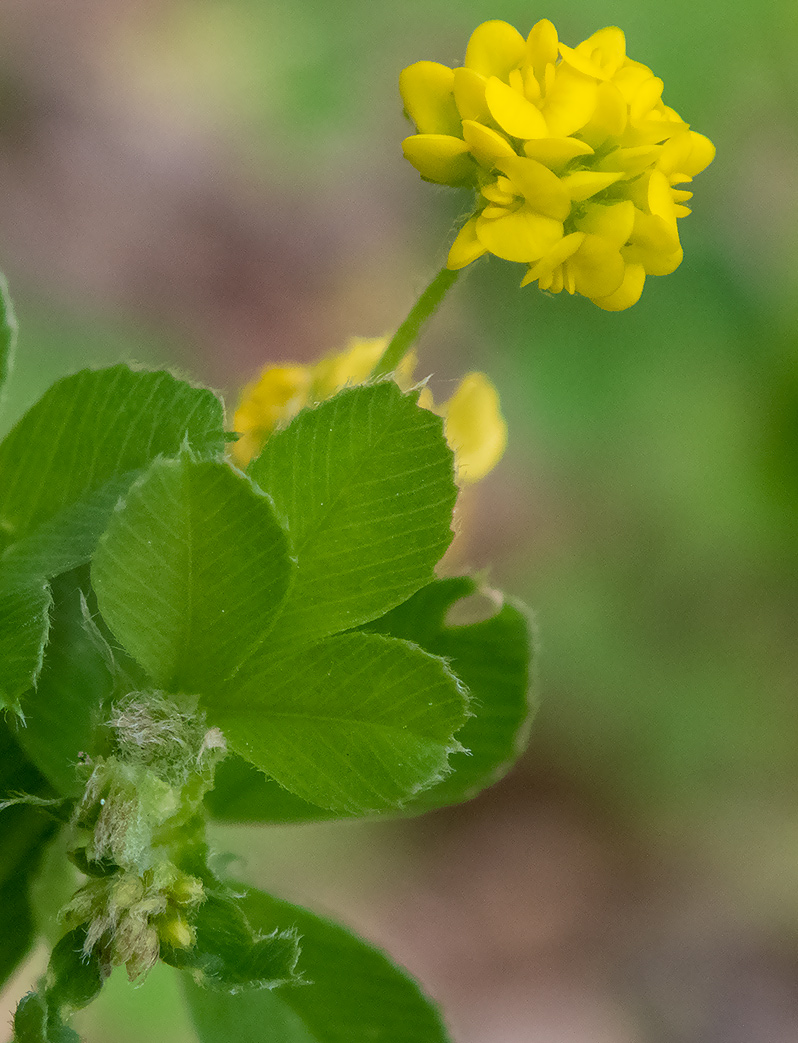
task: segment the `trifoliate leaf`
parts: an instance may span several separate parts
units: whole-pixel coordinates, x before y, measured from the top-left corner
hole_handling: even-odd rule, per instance
[[[534,705],[531,681],[532,629],[528,614],[521,605],[505,598],[491,617],[465,625],[448,625],[445,615],[452,606],[478,591],[476,582],[468,577],[439,580],[422,589],[406,603],[363,629],[412,640],[426,651],[446,658],[450,667],[469,689],[472,714],[456,737],[471,754],[455,753],[450,757],[451,774],[406,802],[398,812],[403,815],[417,814],[466,800],[501,777],[511,766],[525,744]],[[218,767],[214,789],[207,794],[206,803],[213,816],[228,821],[299,822],[341,817],[336,813],[301,799],[248,765],[241,757],[229,757]]]
[[[281,1043],[359,1043],[372,1040],[381,1043],[450,1043],[436,1005],[424,995],[418,984],[377,949],[339,925],[253,889],[246,889],[242,904],[251,923],[264,929],[297,929],[303,942],[299,969],[308,984],[232,996],[202,990],[186,978],[184,982],[188,1003],[200,1043],[262,1043],[266,1039]]]
[[[231,684],[203,700],[209,721],[222,729],[231,748],[297,795],[313,803],[342,813],[361,814],[398,806],[447,774],[449,755],[462,747],[454,738],[467,716],[465,691],[443,661],[406,642],[377,635],[355,633],[329,638],[305,649],[251,665]]]
[[[132,487],[100,540],[91,570],[101,614],[121,643],[149,672],[158,684],[171,691],[203,692],[220,685],[259,646],[287,591],[292,569],[286,533],[277,520],[270,499],[241,474],[219,461],[196,461],[184,456],[176,460],[158,460]]]
[[[296,647],[373,619],[396,606],[433,578],[433,568],[452,539],[451,518],[457,491],[453,479],[453,456],[444,438],[441,419],[416,405],[416,394],[403,394],[392,380],[346,390],[313,409],[302,411],[286,429],[269,437],[262,455],[249,466],[250,476],[273,497],[278,513],[287,520],[298,561],[297,579],[269,640],[269,649]]]
[[[52,576],[89,559],[114,505],[140,471],[159,455],[175,456],[185,444],[199,457],[217,455],[224,449],[222,404],[211,391],[192,387],[165,372],[138,372],[122,365],[100,370],[85,370],[56,382],[14,427],[0,446],[0,552],[0,573],[7,577],[18,573]]]

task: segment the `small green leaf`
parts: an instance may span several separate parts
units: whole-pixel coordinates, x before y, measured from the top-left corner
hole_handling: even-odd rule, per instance
[[[239,992],[243,989],[271,989],[297,980],[295,972],[300,950],[296,933],[291,927],[284,930],[269,927],[263,932],[253,930],[238,901],[220,894],[210,894],[198,909],[192,922],[196,933],[196,943],[190,947],[176,948],[162,945],[160,958],[174,967],[191,970],[195,981],[207,988],[230,992]]]
[[[247,889],[243,902],[248,917],[255,926],[284,929],[297,928],[303,940],[299,968],[309,984],[228,997],[201,989],[185,978],[185,991],[200,1043],[320,1043],[450,1043],[437,1008],[409,975],[391,962],[387,956],[341,926],[253,889]]]
[[[102,616],[127,650],[168,690],[205,691],[225,681],[260,644],[285,595],[292,573],[287,536],[276,517],[270,500],[244,476],[219,461],[195,461],[185,456],[173,461],[159,460],[134,484],[100,540],[92,568],[92,578]]]
[[[4,276],[0,273],[0,406],[2,406],[4,389],[12,368],[17,334],[17,324],[7,282]]]
[[[88,632],[82,609],[81,598],[84,589],[88,590],[88,566],[82,567],[52,579],[53,602],[50,632],[42,669],[36,689],[25,701],[25,727],[18,730],[16,738],[38,768],[62,795],[76,797],[82,793],[83,786],[74,769],[82,754],[92,755],[101,752],[96,746],[97,729],[103,720],[105,703],[112,691],[112,679],[107,663]]]
[[[45,997],[49,1007],[58,1011],[60,1015],[68,1018],[74,1012],[90,1004],[100,992],[107,975],[103,970],[101,958],[97,949],[87,957],[84,951],[87,933],[85,925],[69,932],[58,941],[51,954],[45,980]]]
[[[414,796],[398,812],[403,815],[417,814],[464,801],[501,778],[524,748],[534,708],[531,679],[532,629],[527,611],[519,604],[507,598],[490,618],[466,625],[449,625],[444,618],[451,607],[478,591],[476,582],[468,577],[434,581],[401,606],[363,629],[413,641],[426,651],[446,658],[451,668],[470,690],[472,713],[457,738],[471,755],[455,752],[450,759],[451,772],[443,780]],[[206,795],[206,805],[215,817],[229,821],[301,822],[329,819],[341,815],[301,799],[236,756],[227,758],[217,769],[214,789]]]
[[[271,650],[281,646],[295,647],[371,620],[397,605],[433,578],[433,568],[451,541],[451,516],[457,493],[453,478],[453,456],[443,436],[442,419],[416,405],[417,394],[404,395],[392,380],[346,390],[315,408],[301,412],[288,427],[269,438],[261,456],[250,465],[249,475],[272,496],[279,514],[287,520],[298,561],[297,580],[268,642]]]
[[[467,719],[466,695],[444,662],[409,643],[376,635],[353,633],[330,638],[300,652],[258,662],[236,679],[236,684],[205,699],[208,720],[222,729],[232,749],[302,798],[339,812],[362,814],[399,805],[446,774],[449,754],[462,748],[453,737]]]
[[[85,370],[56,382],[15,426],[0,446],[0,545],[2,570],[6,576],[16,573],[52,576],[89,559],[112,508],[139,472],[159,455],[174,456],[187,444],[197,456],[215,456],[223,450],[223,407],[212,391],[192,387],[165,372],[138,372],[122,365],[100,370]]]
[[[52,602],[49,585],[43,579],[36,579],[18,587],[0,591],[0,709],[9,709],[21,715],[20,696],[35,684],[41,669],[50,626],[49,613]]]
[[[50,1009],[43,998],[37,993],[28,993],[20,1002],[15,1013],[13,1025],[14,1031],[13,1043],[80,1043],[79,1036],[68,1026],[64,1025],[56,1011]]]
[[[0,812],[0,832],[2,836],[0,847],[0,980],[1,987],[29,951],[36,934],[29,896],[31,881],[36,873],[46,845],[56,828],[55,823],[34,806],[17,805]],[[5,723],[0,719],[0,801],[24,793],[47,797],[53,796],[45,781],[25,756]]]

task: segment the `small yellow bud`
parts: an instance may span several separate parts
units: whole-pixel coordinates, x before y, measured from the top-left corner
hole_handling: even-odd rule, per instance
[[[179,916],[175,915],[166,920],[160,927],[158,932],[161,942],[174,948],[189,948],[194,944],[196,939],[194,930],[188,923]]]

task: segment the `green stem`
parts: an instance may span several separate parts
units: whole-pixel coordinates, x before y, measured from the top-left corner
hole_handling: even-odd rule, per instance
[[[424,323],[434,314],[446,293],[456,280],[460,270],[451,270],[444,267],[434,278],[421,295],[409,314],[393,336],[371,374],[372,378],[379,377],[391,372],[397,367],[416,339]]]

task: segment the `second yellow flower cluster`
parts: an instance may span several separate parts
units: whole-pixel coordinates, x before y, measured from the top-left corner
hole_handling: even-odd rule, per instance
[[[290,364],[265,368],[257,379],[244,388],[233,419],[234,428],[241,435],[232,447],[233,459],[243,468],[258,454],[272,431],[288,423],[302,408],[328,399],[345,387],[365,383],[385,350],[388,338],[369,338],[353,338],[344,352],[329,354],[313,365]],[[457,477],[460,485],[478,482],[498,463],[506,447],[507,429],[500,408],[498,393],[485,374],[473,371],[465,376],[449,400],[437,407],[428,388],[422,388],[419,398],[419,405],[443,417],[446,438],[455,454]],[[410,352],[399,364],[392,378],[406,391],[412,386],[416,361],[414,352]]]
[[[503,20],[481,24],[470,37],[463,67],[454,69],[424,60],[404,69],[399,81],[405,109],[419,131],[403,141],[404,154],[427,181],[476,189],[478,206],[455,240],[448,257],[448,268],[459,269],[486,253],[528,265],[522,286],[535,281],[542,290],[579,293],[606,310],[623,310],[639,300],[646,276],[672,273],[683,258],[676,221],[690,212],[684,204],[691,192],[674,187],[689,181],[712,161],[715,147],[661,100],[663,84],[646,66],[627,58],[624,33],[616,27],[604,28],[574,48],[561,44],[553,23],[542,19],[525,38]]]

